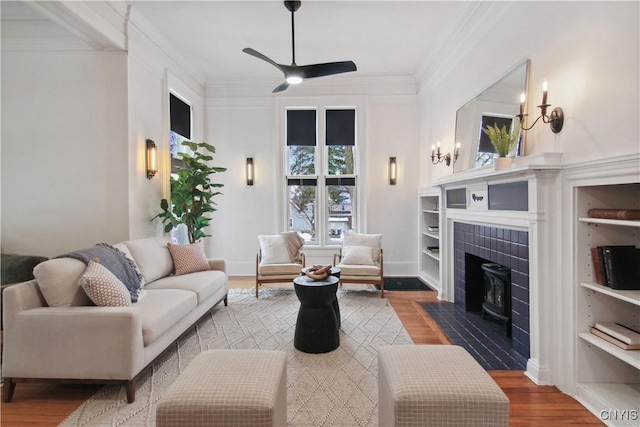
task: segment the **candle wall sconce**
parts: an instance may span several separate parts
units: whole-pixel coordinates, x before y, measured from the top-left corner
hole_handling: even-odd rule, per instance
[[[432,164],[436,165],[443,162],[448,166],[450,166],[452,157],[450,153],[443,154],[441,153],[440,142],[438,141],[436,146],[432,145],[432,152],[431,156]],[[459,154],[460,143],[458,142],[455,147],[453,158],[453,164],[458,160]]]
[[[538,121],[542,119],[543,123],[549,124],[553,133],[558,133],[562,130],[564,119],[564,114],[562,108],[558,107],[554,108],[548,116],[547,113],[547,109],[552,105],[547,103],[548,85],[547,81],[543,81],[543,92],[542,103],[538,107],[541,111],[540,116],[535,120],[531,126],[527,127],[525,123],[527,114],[524,111],[524,107],[526,99],[526,96],[523,92],[520,97],[520,114],[517,116],[520,121],[522,130],[528,131],[533,128]]]
[[[158,171],[157,162],[157,147],[155,143],[151,139],[146,139],[146,175],[148,179],[152,179]]]

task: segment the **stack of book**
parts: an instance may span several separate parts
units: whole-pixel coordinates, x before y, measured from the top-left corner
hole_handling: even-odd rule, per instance
[[[640,261],[640,250],[632,245],[612,245],[608,246],[599,246],[591,248],[591,254],[594,277],[595,282],[602,285],[608,286],[614,289],[628,290],[633,289],[637,290],[640,289]]]
[[[435,246],[429,246],[428,248],[427,246],[427,251],[433,253],[439,253],[439,247]]]
[[[591,328],[591,333],[625,350],[636,350],[640,349],[640,333],[632,329],[618,323],[610,322],[596,322]]]
[[[439,226],[429,226],[428,225],[427,230],[430,232],[439,232]]]

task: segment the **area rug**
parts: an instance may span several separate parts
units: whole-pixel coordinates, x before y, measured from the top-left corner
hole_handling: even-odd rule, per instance
[[[342,322],[340,333],[340,346],[334,351],[323,354],[307,354],[294,349],[293,341],[299,302],[293,290],[263,289],[258,300],[253,290],[230,290],[228,307],[219,306],[197,324],[196,328],[178,343],[139,378],[135,403],[126,404],[125,387],[116,385],[105,386],[66,419],[60,426],[155,426],[155,406],[177,377],[201,351],[212,349],[258,349],[281,350],[287,352],[287,378],[288,426],[377,426],[377,351],[381,346],[412,344],[410,337],[388,301],[380,298],[379,292],[357,291],[342,289],[338,291]]]
[[[433,289],[430,288],[419,279],[416,277],[385,277],[384,280],[385,291],[430,291]],[[378,290],[380,285],[375,285]]]

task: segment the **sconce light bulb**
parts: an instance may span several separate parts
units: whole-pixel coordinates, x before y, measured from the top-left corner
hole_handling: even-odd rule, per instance
[[[459,149],[461,145],[460,141],[459,143],[458,141],[456,144],[456,149]]]
[[[439,148],[441,145],[440,141],[437,142],[437,147]]]
[[[526,95],[523,91],[520,96],[520,103],[525,103],[526,99]]]
[[[545,79],[543,82],[543,87],[542,85],[543,91],[543,92],[547,92],[548,90],[548,83]]]

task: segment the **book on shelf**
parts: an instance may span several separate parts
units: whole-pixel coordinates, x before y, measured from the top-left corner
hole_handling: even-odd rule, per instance
[[[428,251],[434,253],[439,253],[439,247],[435,246],[430,246],[426,248],[427,250]]]
[[[636,290],[640,289],[640,250],[632,246],[604,246],[602,249],[602,260],[604,264],[604,276],[606,279],[606,284],[613,289],[622,290]]]
[[[427,229],[428,231],[433,232],[438,232],[439,230],[439,226],[428,226]]]
[[[594,327],[590,327],[591,334],[592,334],[624,350],[640,350],[640,344],[627,344],[605,333]]]
[[[595,283],[602,285],[606,285],[606,281],[604,275],[604,267],[602,257],[602,253],[598,247],[592,247],[590,250],[592,262],[593,272],[593,276]]]
[[[640,210],[634,209],[601,209],[593,208],[588,211],[588,216],[592,218],[608,219],[629,220],[633,220],[640,219]]]
[[[593,327],[609,335],[626,344],[631,345],[640,345],[640,333],[630,328],[619,323],[611,322],[596,322]]]

